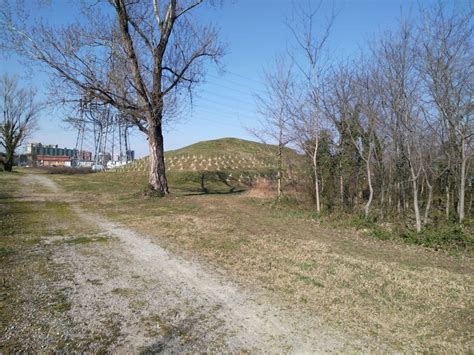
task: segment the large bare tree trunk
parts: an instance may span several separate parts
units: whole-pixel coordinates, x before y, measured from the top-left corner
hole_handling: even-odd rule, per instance
[[[8,172],[12,172],[13,167],[14,163],[14,148],[12,149],[7,143],[6,154],[6,160],[4,164],[4,170]]]
[[[153,126],[149,126],[148,130],[149,158],[150,169],[149,172],[149,184],[152,189],[159,192],[163,194],[169,194],[168,184],[165,171],[164,150],[162,128],[161,123]]]

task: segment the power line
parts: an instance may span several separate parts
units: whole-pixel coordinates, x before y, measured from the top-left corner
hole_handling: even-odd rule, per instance
[[[242,112],[250,115],[254,115],[256,112],[256,110],[244,109],[235,104],[235,106],[231,105],[221,102],[206,98],[203,98],[199,101],[222,107],[225,109],[234,113],[237,112]],[[199,107],[199,102],[198,102],[194,104],[196,105],[195,106]]]
[[[254,103],[250,103],[249,101],[238,99],[225,95],[223,95],[220,93],[213,92],[205,89],[204,90],[200,90],[214,96],[221,98],[225,100],[232,101],[238,103],[244,104],[249,106],[253,106],[256,104]],[[203,97],[200,96],[196,96],[198,97],[198,99]]]
[[[228,70],[224,70],[224,75],[227,74],[233,75],[234,77],[238,77],[247,81],[251,81],[264,85],[266,84],[262,81],[258,79],[248,77]],[[209,74],[207,75],[211,75],[213,74]],[[214,74],[213,76],[215,76]]]
[[[230,84],[239,86],[243,87],[247,89],[251,89],[254,91],[258,91],[262,92],[265,91],[265,90],[257,88],[253,85],[239,83],[239,82],[227,79],[225,79],[216,75],[208,74],[210,77],[220,81],[224,81]],[[259,84],[265,86],[265,84],[263,83]]]
[[[245,95],[252,96],[252,93],[249,93],[249,91],[246,91],[225,85],[219,82],[208,81],[207,83],[209,84],[218,86],[224,88],[228,90],[232,90],[233,91],[238,92]],[[249,90],[255,92],[253,93],[257,93],[259,92],[263,94],[265,93],[265,91],[260,89],[254,89],[256,88],[250,86],[240,85],[241,86]]]
[[[219,126],[215,128],[228,128],[241,129],[244,127],[240,126],[226,122],[213,120],[208,118],[200,117],[199,118],[198,116],[197,121],[204,121],[212,123]]]
[[[212,115],[230,119],[234,120],[238,119],[248,121],[255,121],[255,118],[254,118],[247,116],[242,115],[238,113],[234,113],[219,111],[214,110],[209,108],[204,108],[204,107],[199,110],[205,114],[210,114]]]

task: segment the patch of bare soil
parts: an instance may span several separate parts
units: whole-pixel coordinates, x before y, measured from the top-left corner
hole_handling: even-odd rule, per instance
[[[86,238],[77,238],[71,243],[59,240],[62,247],[56,249],[55,260],[72,272],[72,276],[63,280],[61,286],[65,289],[70,307],[66,314],[72,321],[73,331],[63,329],[75,344],[74,348],[80,351],[147,352],[232,352],[305,353],[324,352],[391,351],[371,339],[353,339],[329,328],[316,317],[290,312],[271,302],[257,291],[250,291],[229,281],[222,270],[179,257],[164,249],[146,236],[73,206],[77,215],[83,222],[98,228],[108,239],[104,242],[87,242]],[[63,202],[68,200],[56,184],[45,176],[31,175],[23,183],[38,183],[51,190],[46,199]]]

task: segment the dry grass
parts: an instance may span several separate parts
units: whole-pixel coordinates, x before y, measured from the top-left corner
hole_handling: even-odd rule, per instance
[[[143,199],[139,197],[140,178],[121,180],[117,174],[112,181],[92,175],[80,177],[59,176],[55,178],[83,201],[88,208],[93,208],[140,231],[157,237],[160,243],[178,253],[199,257],[226,270],[229,276],[247,286],[263,288],[278,301],[289,307],[322,317],[329,324],[357,336],[369,336],[377,338],[404,352],[468,352],[473,349],[473,274],[472,259],[469,255],[454,256],[413,246],[363,238],[354,230],[327,228],[309,213],[276,205],[270,200],[244,195],[191,195],[179,194],[160,199]],[[110,183],[119,186],[118,191],[109,189]]]
[[[249,198],[264,198],[268,199],[273,197],[274,195],[275,197],[275,189],[273,185],[269,182],[265,181],[266,182],[260,182],[253,184],[252,188],[244,195]]]

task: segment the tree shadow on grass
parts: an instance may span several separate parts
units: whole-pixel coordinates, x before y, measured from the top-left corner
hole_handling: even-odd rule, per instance
[[[225,173],[221,172],[201,172],[199,177],[199,181],[200,185],[199,189],[190,189],[187,191],[183,189],[182,191],[184,196],[209,195],[225,195],[240,194],[246,191],[246,189],[239,187],[233,186],[230,182],[229,175]],[[224,185],[230,189],[225,191],[224,188],[218,190],[216,189],[209,188],[206,185],[206,181],[211,183],[220,183]]]
[[[212,195],[233,195],[240,194],[246,191],[245,189],[232,189],[228,191],[208,191],[210,190],[202,191],[188,192],[183,194],[183,196],[193,196]]]

